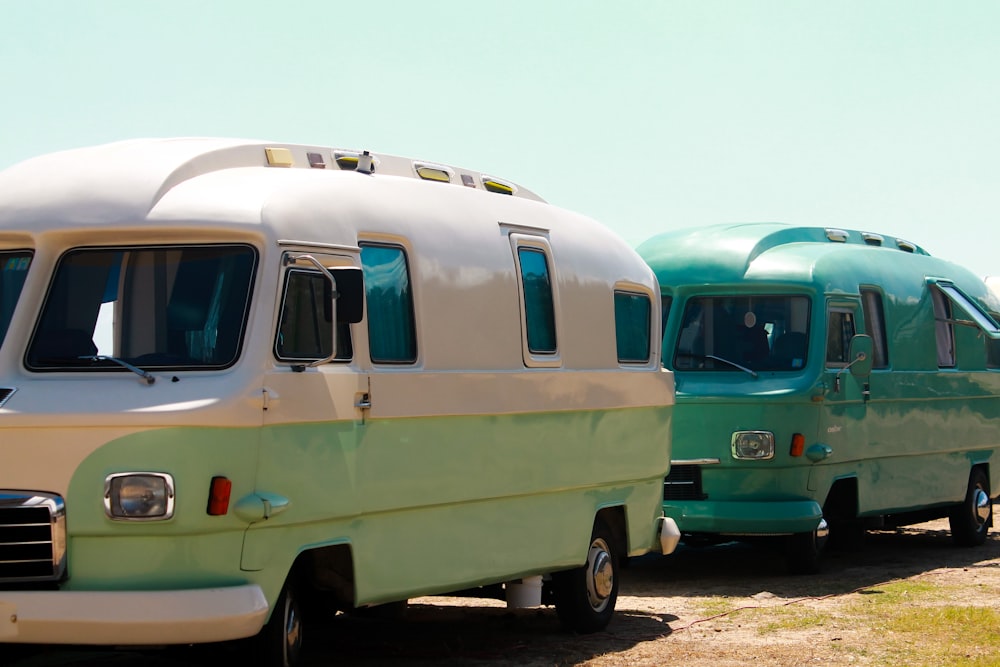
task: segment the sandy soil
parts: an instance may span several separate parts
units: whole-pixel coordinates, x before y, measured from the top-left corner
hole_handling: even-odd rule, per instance
[[[584,665],[591,667],[682,664],[686,667],[726,667],[730,665],[881,665],[893,662],[894,644],[856,619],[859,600],[882,593],[878,587],[902,581],[944,584],[945,595],[935,603],[989,607],[1000,612],[1000,537],[993,535],[982,548],[953,547],[945,520],[894,531],[870,533],[860,551],[829,553],[821,575],[788,576],[781,556],[767,549],[738,544],[682,549],[669,557],[649,556],[634,560],[623,573],[617,615],[605,632],[580,637],[560,630],[553,608],[507,610],[503,602],[460,598],[423,598],[412,600],[403,620],[371,619],[339,616],[323,627],[312,628],[311,647],[304,661],[308,667],[327,665],[397,666],[401,665],[544,666]],[[7,654],[8,663],[20,667],[111,664],[123,667],[168,667],[235,662],[231,647],[187,648],[153,651],[32,647]],[[1000,664],[1000,656],[970,656],[973,665]],[[813,615],[823,620],[809,623]]]

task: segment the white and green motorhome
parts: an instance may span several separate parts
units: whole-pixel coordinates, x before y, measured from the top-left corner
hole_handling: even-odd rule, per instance
[[[988,290],[983,280],[960,266],[928,255],[920,246],[890,236],[847,230],[760,223],[718,225],[665,233],[646,241],[637,249],[655,271],[663,289],[664,361],[677,380],[672,466],[664,488],[664,510],[677,521],[687,543],[780,536],[785,542],[792,571],[815,572],[827,535],[850,545],[869,527],[896,526],[947,516],[957,543],[982,544],[992,523],[992,500],[1000,490],[1000,298]]]
[[[365,152],[238,140],[180,139],[129,141],[38,157],[0,175],[0,643],[158,644],[210,642],[257,636],[273,664],[291,664],[298,654],[305,601],[350,610],[425,595],[503,584],[521,603],[538,604],[542,590],[568,628],[593,632],[607,625],[615,606],[620,561],[652,550],[671,551],[680,533],[661,512],[661,487],[669,463],[674,378],[660,364],[659,289],[651,269],[620,238],[590,219],[553,207],[518,185],[465,169]]]

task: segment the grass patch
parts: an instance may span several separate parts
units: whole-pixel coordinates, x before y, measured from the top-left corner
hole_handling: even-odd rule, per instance
[[[831,615],[804,608],[784,607],[786,608],[753,610],[759,614],[766,614],[767,620],[757,628],[758,634],[763,635],[789,630],[793,631],[824,626],[828,624],[832,619]]]
[[[964,590],[957,587],[936,585],[925,581],[903,581],[866,589],[860,602],[850,605],[848,612],[859,623],[880,635],[890,651],[888,664],[913,667],[1000,667],[1000,611],[990,608],[946,604],[951,594]]]
[[[928,599],[933,597],[940,598],[943,594],[944,587],[923,581],[900,581],[866,589],[861,592],[866,602],[875,604],[896,605],[907,603],[919,598]]]
[[[739,607],[733,603],[733,599],[723,596],[714,596],[699,604],[700,615],[704,617],[711,617],[731,612]]]

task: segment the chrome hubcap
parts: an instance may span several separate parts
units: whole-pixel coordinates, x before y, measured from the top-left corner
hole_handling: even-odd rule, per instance
[[[297,607],[289,600],[286,607],[285,620],[285,640],[284,665],[290,665],[295,663],[301,650],[302,638],[302,633],[301,620],[297,611]]]
[[[988,522],[991,512],[991,506],[988,494],[982,488],[977,488],[973,496],[973,509],[978,525],[983,526]]]
[[[596,611],[602,611],[608,604],[614,585],[614,568],[609,547],[603,539],[596,539],[589,550],[587,570],[588,574],[587,581],[588,596],[591,607]]]

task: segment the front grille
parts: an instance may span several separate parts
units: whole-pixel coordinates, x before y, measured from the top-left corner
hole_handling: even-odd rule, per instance
[[[64,502],[60,497],[52,494],[17,491],[0,491],[0,583],[58,581],[65,574],[65,549],[66,539]]]
[[[663,500],[699,500],[707,498],[702,492],[701,471],[701,465],[685,465],[672,465],[664,481]]]

